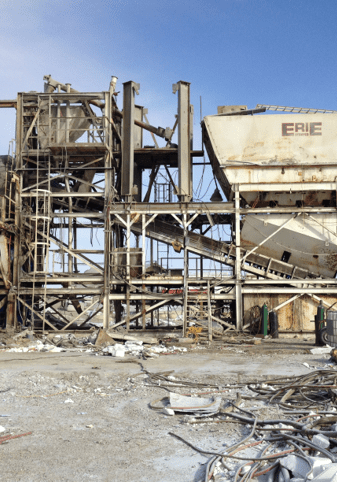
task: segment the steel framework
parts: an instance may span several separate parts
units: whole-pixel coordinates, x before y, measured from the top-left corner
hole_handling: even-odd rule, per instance
[[[6,329],[13,330],[25,325],[42,330],[64,331],[85,326],[103,311],[102,324],[105,329],[126,325],[126,330],[153,328],[153,314],[165,306],[180,306],[182,310],[182,335],[186,336],[190,319],[205,328],[209,341],[219,332],[219,324],[225,331],[247,329],[244,320],[244,295],[281,293],[289,296],[289,302],[306,293],[318,300],[325,295],[335,296],[337,292],[336,280],[319,277],[307,269],[241,247],[241,217],[270,212],[270,207],[246,206],[242,201],[240,184],[234,184],[229,202],[194,202],[192,180],[193,158],[203,156],[203,151],[193,150],[193,108],[190,104],[190,83],[180,81],[172,87],[178,94],[178,113],[173,128],[156,128],[148,123],[145,108],[135,105],[135,95],[141,87],[134,82],[123,83],[123,111],[118,110],[115,92],[117,78],[113,77],[108,91],[83,93],[46,76],[45,91],[40,93],[19,93],[16,100],[0,102],[1,107],[16,107],[17,113],[15,154],[4,161],[4,187],[1,197],[0,247],[1,251],[1,289],[0,314],[6,310]],[[182,270],[161,266],[153,260],[153,243],[163,243],[176,253],[182,252],[183,266]],[[177,197],[176,202],[154,202],[152,189],[161,166],[165,168],[171,188]],[[274,207],[272,212],[296,215],[336,212],[336,206],[318,207],[303,204]],[[336,190],[336,183],[323,183],[301,186],[283,182],[271,187],[284,194],[293,190]],[[231,225],[231,240],[225,242],[205,236],[205,231],[218,223]],[[204,265],[206,258],[229,268],[219,274],[205,272]],[[272,189],[268,182],[243,188],[257,194]],[[70,320],[59,307],[66,301],[74,306],[75,314]],[[143,131],[149,131],[155,140],[154,147],[143,147]],[[94,229],[104,248],[91,247],[89,234]],[[159,148],[154,136],[166,139],[166,147]],[[142,191],[145,173],[150,173],[144,197]],[[198,268],[192,275],[191,255],[196,258]],[[177,128],[178,144],[172,144],[172,135]],[[224,316],[224,306],[231,307],[231,317]],[[177,185],[170,169],[177,169]],[[146,317],[152,314],[150,327]]]

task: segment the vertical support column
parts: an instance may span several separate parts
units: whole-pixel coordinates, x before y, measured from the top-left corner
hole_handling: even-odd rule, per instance
[[[65,142],[68,143],[69,141],[69,135],[70,117],[70,101],[66,101],[66,113],[65,132]],[[66,92],[69,93],[71,92],[71,85],[72,84],[68,83],[66,85]]]
[[[136,164],[134,166],[134,184],[137,191],[133,196],[136,202],[142,202],[142,174],[143,170]],[[134,149],[139,149],[143,147],[143,129],[140,127],[135,125],[133,129],[134,129]],[[136,105],[134,109],[135,120],[143,122],[143,113],[144,107]]]
[[[68,143],[69,141],[69,136],[70,114],[70,102],[66,100],[66,107],[65,138],[65,142]],[[73,233],[72,226],[73,222],[72,217],[68,217],[68,247],[70,251],[73,249]],[[68,273],[71,274],[73,273],[73,258],[69,252],[68,254]],[[72,213],[73,202],[71,196],[68,199],[68,209],[69,213]],[[66,165],[66,174],[69,174],[69,163],[68,156],[66,156],[65,167]],[[69,179],[66,175],[65,179],[65,183],[67,191],[70,192]],[[66,87],[67,93],[70,93],[71,88],[71,84],[66,83]]]
[[[7,301],[8,299],[6,314],[6,330],[12,333],[17,323],[17,291],[19,279],[19,265],[20,243],[20,227],[21,197],[19,191],[22,181],[22,171],[20,171],[20,182],[15,175],[15,185],[15,225],[18,229],[18,231],[15,235],[14,240],[14,253],[12,267],[12,286],[9,291]],[[17,99],[16,135],[15,155],[17,168],[22,168],[22,147],[23,133],[22,129],[23,123],[23,103],[22,94],[18,94]]]
[[[201,254],[200,256],[200,280],[203,280],[204,276],[204,258]],[[200,228],[200,235],[204,234],[202,232],[202,225]]]
[[[211,344],[212,340],[212,330],[213,326],[212,319],[211,297],[211,292],[210,281],[207,281],[207,295],[208,315],[208,340]]]
[[[191,149],[191,139],[190,122],[191,118],[190,111],[190,83],[182,81],[180,81],[176,84],[173,84],[173,91],[174,93],[178,91],[178,159],[179,181],[179,191],[178,196],[181,202],[189,202],[192,197],[192,178],[191,157],[190,153]]]
[[[236,326],[237,330],[242,330],[243,326],[242,298],[241,281],[241,253],[240,222],[240,200],[239,185],[235,185],[235,244],[236,247],[235,250],[236,257],[235,262],[235,291],[236,313]]]
[[[189,122],[190,120],[189,130],[190,140],[189,138],[190,144],[190,153],[193,151],[193,129],[194,111],[194,107],[193,105],[189,105]],[[191,200],[193,197],[193,171],[192,158],[190,154],[190,170],[191,170],[190,179],[190,188]]]
[[[140,86],[132,81],[123,83],[123,119],[122,140],[121,187],[121,194],[127,202],[132,200],[134,181],[134,131],[135,109],[134,97]]]
[[[12,286],[8,293],[8,299],[6,317],[6,331],[10,332],[14,331],[17,325],[17,298],[18,292],[19,270],[20,241],[20,237],[18,231],[14,238],[13,268],[12,282]],[[15,224],[19,232],[20,214],[20,207],[21,197],[19,193],[19,179],[15,174],[11,182],[15,183]]]
[[[142,279],[145,280],[146,272],[146,215],[142,213]],[[145,312],[146,306],[146,302],[144,298],[142,301],[142,327],[145,331],[146,327],[146,316]],[[143,295],[144,297],[145,288],[145,284],[142,285],[143,291]]]
[[[130,264],[131,260],[130,251],[130,247],[131,225],[131,216],[129,211],[126,217],[127,224],[126,241],[126,282],[127,280],[126,287],[126,327],[128,332],[130,328],[130,290],[131,272],[131,268]]]
[[[189,278],[188,262],[187,238],[188,231],[187,224],[187,214],[184,213],[183,216],[184,238],[183,244],[184,246],[184,293],[183,316],[183,337],[186,337],[187,329],[187,325],[188,315],[187,317],[188,309],[188,276]]]
[[[113,174],[111,169],[112,161],[112,147],[113,143],[112,141],[111,126],[108,121],[111,117],[111,96],[107,92],[105,95],[105,116],[103,117],[104,139],[107,150],[105,157],[105,196],[104,219],[104,276],[103,299],[103,329],[107,330],[109,328],[110,314],[110,302],[109,298],[110,290],[110,251],[112,243],[111,242],[112,235],[111,224],[110,208],[112,193],[112,176]]]
[[[23,145],[22,147],[23,135],[22,129],[23,123],[23,104],[22,93],[19,93],[17,96],[16,122],[16,128],[15,151],[15,157],[16,165],[17,169],[22,169],[22,151]]]
[[[104,231],[104,271],[103,304],[103,329],[106,330],[109,328],[110,314],[110,302],[109,298],[110,286],[110,230],[110,213],[108,208],[105,215],[104,226],[105,227]]]
[[[58,145],[60,142],[60,131],[61,113],[61,105],[60,101],[57,101],[57,112],[56,131],[56,144]],[[59,83],[57,87],[57,92],[59,93],[61,89]]]
[[[134,191],[138,191],[134,193],[133,197],[136,202],[142,202],[142,177],[143,169],[139,167],[135,163],[134,170],[134,185],[135,183]]]

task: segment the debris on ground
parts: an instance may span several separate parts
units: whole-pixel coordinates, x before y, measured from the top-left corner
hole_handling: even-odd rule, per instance
[[[199,398],[191,396],[190,397],[171,392],[169,398],[169,403],[168,407],[175,412],[199,414],[207,415],[207,416],[215,414],[219,412],[221,402],[221,398],[217,397],[218,398]]]
[[[319,355],[324,354],[329,354],[331,353],[332,347],[328,345],[324,346],[326,347],[319,347],[311,349],[310,352],[313,354]]]
[[[113,338],[110,337],[103,329],[99,329],[99,331],[97,337],[95,341],[95,346],[110,346],[115,344],[116,343]]]
[[[171,391],[168,383],[164,388],[169,391],[169,404],[164,408],[173,410],[175,414],[189,412],[191,416],[185,416],[180,422],[190,424],[239,423],[250,430],[244,438],[224,448],[214,449],[204,449],[195,445],[192,440],[183,437],[177,433],[170,432],[169,434],[199,453],[210,456],[206,469],[205,480],[240,482],[247,482],[251,480],[266,481],[329,481],[337,479],[337,374],[335,370],[319,370],[303,376],[278,378],[257,384],[228,386],[228,392],[239,389],[236,394],[237,398],[236,402],[222,394],[223,390],[213,391],[213,398],[193,395],[181,395]],[[266,419],[258,414],[266,407],[277,409],[277,417]],[[214,414],[208,413],[206,418],[197,419],[196,414],[214,406]],[[175,386],[182,384],[174,380]],[[159,408],[152,403],[151,408]],[[152,381],[157,377],[151,376]],[[263,403],[260,407],[255,405]]]
[[[0,438],[4,440],[4,461],[1,467],[3,480],[16,480],[21,466],[31,480],[50,480],[49,472],[67,481],[74,459],[83,462],[72,475],[73,481],[96,479],[103,480],[107,473],[112,473],[120,480],[158,481],[167,482],[171,480],[203,482],[281,481],[304,482],[312,464],[313,470],[308,476],[309,481],[334,481],[337,453],[337,366],[331,362],[329,353],[312,354],[314,336],[310,342],[263,340],[258,345],[217,343],[208,346],[192,343],[185,347],[178,342],[179,336],[159,337],[163,342],[155,345],[133,340],[118,340],[107,346],[95,344],[99,333],[97,329],[91,332],[34,334],[34,341],[25,336],[13,342],[13,336],[6,338],[1,351],[3,364],[0,379],[2,413],[11,415],[1,419],[5,429]],[[64,350],[61,354],[40,353],[35,354],[9,353],[9,348],[31,346],[38,341],[38,346],[57,345]],[[41,458],[53,453],[46,468],[39,463],[38,458],[29,456],[32,445]],[[124,357],[112,357],[106,348],[112,349],[117,343],[123,347]],[[32,439],[25,437],[12,443],[9,438],[33,430]],[[209,405],[217,403],[216,410],[207,412]],[[104,456],[107,447],[111,456],[108,461]],[[111,439],[120,440],[111,446]]]

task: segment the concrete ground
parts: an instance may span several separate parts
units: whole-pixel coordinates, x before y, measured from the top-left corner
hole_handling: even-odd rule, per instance
[[[134,357],[118,359],[113,357],[86,353],[16,353],[0,352],[0,423],[5,430],[0,436],[10,434],[17,435],[31,433],[1,444],[0,471],[2,481],[53,481],[160,482],[197,482],[203,480],[205,467],[208,457],[201,455],[168,434],[174,432],[198,446],[211,450],[222,450],[224,443],[240,439],[243,429],[235,423],[190,425],[182,422],[182,416],[167,417],[161,410],[151,410],[149,403],[167,396],[168,392],[162,388],[150,386],[147,375],[142,372],[142,367],[152,373],[175,371],[170,375],[187,381],[215,385],[221,389],[223,400],[235,398],[236,392],[225,385],[232,383],[262,380],[276,376],[306,374],[314,367],[321,367],[329,363],[330,355],[313,355],[309,352],[315,342],[313,337],[305,339],[293,338],[263,341],[258,346],[221,344],[209,348],[191,347],[187,352],[160,356],[154,359],[140,360]],[[190,388],[177,391],[190,394]]]

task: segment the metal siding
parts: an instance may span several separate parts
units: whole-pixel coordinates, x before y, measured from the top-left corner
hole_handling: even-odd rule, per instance
[[[208,116],[204,118],[205,124],[208,131],[219,162],[223,167],[232,161],[249,162],[256,162],[261,165],[278,165],[283,164],[290,165],[294,164],[305,165],[332,162],[337,162],[337,142],[336,138],[337,126],[337,114],[301,114],[297,115],[291,114],[289,115],[226,116]],[[298,135],[299,133],[289,136],[282,135],[282,125],[287,124],[322,124],[321,135]]]
[[[245,193],[244,184],[291,183],[295,185],[291,190],[296,191],[296,184],[303,187],[305,183],[335,182],[337,158],[337,114],[290,114],[286,115],[225,116],[205,116],[204,121],[205,129],[210,142],[207,150],[215,160],[230,186],[240,183],[241,187],[241,193]],[[282,124],[308,124],[308,135],[300,135],[286,136],[282,135]],[[320,135],[310,135],[310,127],[311,123],[322,123]],[[267,192],[265,201],[274,199]],[[320,196],[315,205],[322,203],[322,196]],[[278,194],[277,201],[280,202]],[[324,195],[323,200],[328,196]]]

